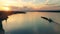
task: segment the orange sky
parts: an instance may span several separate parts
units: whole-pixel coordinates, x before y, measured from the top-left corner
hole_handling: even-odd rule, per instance
[[[10,8],[9,8],[10,6],[23,7],[26,6],[29,7],[29,8],[32,7],[33,9],[41,9],[42,8],[43,10],[46,9],[46,7],[49,8],[47,9],[48,10],[48,9],[52,9],[50,7],[55,6],[56,5],[57,7],[56,7],[57,9],[56,10],[60,9],[60,8],[58,8],[58,6],[60,6],[60,3],[59,2],[60,0],[0,0],[0,10],[10,10]],[[48,3],[49,5],[46,5]],[[56,9],[53,7],[53,9]],[[47,7],[47,6],[49,6],[49,7]],[[7,8],[5,9],[5,8]],[[51,5],[50,4],[51,4]],[[53,4],[53,5],[52,4]],[[27,8],[28,9],[28,8]]]

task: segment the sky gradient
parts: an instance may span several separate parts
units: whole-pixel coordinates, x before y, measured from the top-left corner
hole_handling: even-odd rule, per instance
[[[53,7],[53,9],[52,10],[54,10],[55,9],[55,10],[59,10],[60,9],[60,0],[0,0],[0,8],[1,10],[4,9],[2,7],[8,7],[7,10],[8,10],[9,7],[11,6],[14,6],[14,7],[24,7],[25,5],[26,7],[33,8],[33,9],[41,9],[42,8],[44,10],[47,7],[49,9],[46,10],[51,9],[50,7]],[[56,6],[56,7],[55,7]],[[56,8],[56,9],[55,8]]]

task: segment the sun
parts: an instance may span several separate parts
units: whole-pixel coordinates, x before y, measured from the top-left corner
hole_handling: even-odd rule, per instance
[[[13,6],[22,7],[27,6],[28,7],[32,7],[34,9],[39,9],[47,6],[45,5],[47,4],[49,0],[40,1],[43,3],[41,3],[35,4],[33,0],[33,2],[25,2],[25,4],[22,0],[18,2],[19,1],[9,0],[4,0],[0,1],[0,10],[9,11],[11,10],[11,7],[8,6]],[[1,6],[2,6],[2,7],[1,8]]]
[[[8,7],[3,7],[3,10],[6,11],[10,11],[10,8]]]
[[[8,7],[0,7],[0,10],[3,11],[10,11],[10,8]]]

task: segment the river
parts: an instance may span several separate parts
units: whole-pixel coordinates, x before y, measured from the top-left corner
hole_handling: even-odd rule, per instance
[[[60,30],[60,25],[54,23],[50,23],[46,20],[42,19],[41,16],[45,17],[50,18],[56,22],[60,24],[60,13],[52,12],[28,12],[25,14],[16,14],[9,16],[8,21],[7,19],[7,24],[4,20],[3,22],[3,26],[6,32],[6,34],[56,34],[58,32],[59,34]]]

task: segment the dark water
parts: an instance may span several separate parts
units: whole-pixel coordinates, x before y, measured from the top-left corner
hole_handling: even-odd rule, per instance
[[[59,32],[60,32],[60,29],[59,28],[60,28],[60,25],[57,25],[58,24],[50,23],[49,22],[41,18],[41,16],[47,17],[52,19],[58,23],[60,22],[60,13],[52,13],[52,12],[28,12],[27,14],[17,14],[17,15],[12,15],[12,16],[10,16],[11,18],[8,19],[8,26],[6,30],[6,34],[60,34]],[[14,19],[14,21],[13,20],[9,21],[11,19],[13,18]],[[19,16],[19,17],[18,16]],[[13,17],[14,17],[14,18]],[[11,22],[12,21],[12,22]],[[59,26],[59,27],[58,27]],[[10,30],[9,30],[10,29]]]

